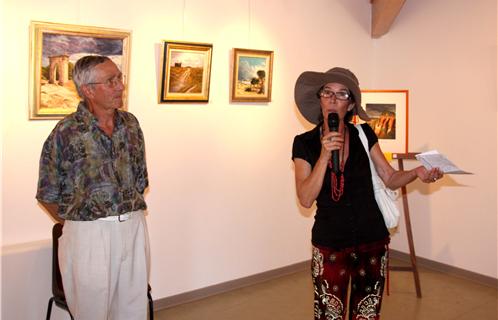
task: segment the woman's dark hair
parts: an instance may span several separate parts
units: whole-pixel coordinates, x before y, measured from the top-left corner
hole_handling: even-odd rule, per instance
[[[353,109],[347,112],[345,116],[344,121],[345,123],[349,123],[352,119],[353,117],[353,113],[354,107]]]
[[[322,85],[318,90],[316,93],[316,97],[319,99],[321,98],[320,95],[320,94],[324,87],[324,85]]]

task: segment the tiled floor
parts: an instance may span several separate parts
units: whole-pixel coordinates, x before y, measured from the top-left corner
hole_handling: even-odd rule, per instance
[[[390,296],[385,295],[382,310],[382,319],[395,320],[494,320],[498,319],[498,294],[496,289],[465,280],[422,268],[420,272],[423,299],[417,299],[414,287],[412,274],[408,272],[390,272]],[[313,296],[310,274],[306,271],[294,274],[190,303],[155,312],[155,320],[290,320],[312,320]]]

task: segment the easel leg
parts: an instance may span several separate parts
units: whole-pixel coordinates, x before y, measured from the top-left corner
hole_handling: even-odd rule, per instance
[[[407,195],[407,191],[405,186],[401,187],[404,213],[408,241],[410,253],[410,257],[414,279],[417,296],[418,298],[422,298],[421,290],[420,281],[416,259],[411,223],[408,205]],[[404,170],[402,159],[398,159],[399,170]]]

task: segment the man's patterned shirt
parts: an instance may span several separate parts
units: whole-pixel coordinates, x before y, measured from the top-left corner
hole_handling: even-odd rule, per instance
[[[110,138],[98,126],[97,119],[89,112],[84,103],[80,103],[76,112],[66,117],[58,123],[44,143],[40,161],[38,188],[36,198],[42,202],[59,204],[59,217],[67,220],[86,221],[95,220],[102,217],[117,215],[146,208],[143,193],[148,184],[143,133],[136,118],[130,113],[118,110],[116,111],[114,132]]]

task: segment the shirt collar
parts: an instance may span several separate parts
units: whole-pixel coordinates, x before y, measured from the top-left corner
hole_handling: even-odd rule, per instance
[[[76,116],[80,122],[81,121],[86,124],[84,125],[90,126],[95,125],[93,126],[98,126],[98,121],[96,117],[89,111],[84,101],[80,101],[80,102],[77,108],[76,115]],[[115,130],[120,129],[123,125],[124,122],[122,113],[118,110],[116,110],[115,119]]]

